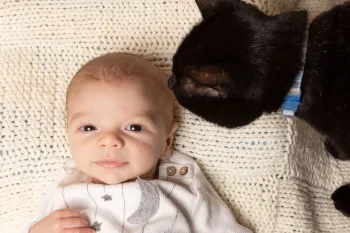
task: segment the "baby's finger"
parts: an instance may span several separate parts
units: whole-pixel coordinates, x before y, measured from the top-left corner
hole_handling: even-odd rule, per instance
[[[95,233],[95,230],[94,230],[90,228],[75,228],[71,229],[66,229],[62,232],[67,233]]]
[[[59,225],[61,229],[74,228],[84,228],[89,227],[89,225],[87,221],[82,218],[64,218],[59,221]]]
[[[73,209],[59,209],[61,210],[57,210],[52,213],[55,218],[62,218],[81,217],[81,213],[77,210]]]

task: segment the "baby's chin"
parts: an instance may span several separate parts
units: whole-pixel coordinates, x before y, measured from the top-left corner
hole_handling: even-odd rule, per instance
[[[138,177],[142,179],[148,180],[155,179],[156,174],[154,174],[151,176],[148,175],[146,176],[143,175],[135,177],[122,177],[109,174],[104,175],[106,176],[95,178],[97,177],[92,177],[91,181],[95,184],[96,184],[115,185],[123,183],[132,182],[134,182]]]
[[[92,183],[97,184],[114,185],[115,185],[131,181],[133,180],[131,179],[124,178],[118,177],[104,176],[106,177],[97,177],[99,178],[94,177],[91,179]],[[135,180],[137,178],[132,179]]]

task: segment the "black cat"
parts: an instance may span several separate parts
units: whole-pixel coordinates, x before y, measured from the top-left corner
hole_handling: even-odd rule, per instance
[[[246,125],[253,121],[264,113],[275,112],[280,108],[302,64],[301,58],[307,23],[307,15],[305,11],[284,13],[276,16],[267,16],[253,6],[237,0],[196,0],[204,21],[196,25],[182,42],[173,58],[173,74],[169,79],[169,86],[173,91],[180,104],[189,110],[209,121],[230,128]],[[310,26],[306,60],[302,86],[303,93],[300,106],[296,114],[316,129],[327,136],[324,147],[335,157],[341,159],[350,159],[350,3],[333,8],[322,14],[315,19]],[[350,214],[350,185],[339,189],[332,195],[336,208],[346,214]]]
[[[296,115],[307,122],[316,129],[327,136],[325,143],[325,148],[335,157],[339,159],[350,159],[350,3],[346,3],[321,14],[311,23],[309,30],[309,34],[306,60],[302,84],[302,100]]]
[[[197,4],[203,16],[203,21],[194,27],[181,44],[173,58],[173,76],[169,79],[169,84],[180,104],[207,120],[222,126],[231,127],[243,126],[253,121],[265,112],[273,112],[278,110],[291,86],[296,75],[300,71],[301,63],[302,45],[305,38],[307,19],[306,11],[285,13],[277,16],[267,16],[253,6],[237,0],[197,0]]]
[[[310,25],[306,60],[302,86],[303,95],[301,104],[298,109],[296,115],[306,121],[313,127],[322,133],[327,136],[325,143],[326,150],[336,158],[344,160],[350,160],[350,1],[321,14]],[[344,215],[350,217],[350,183],[335,191],[332,196],[336,209],[340,210]]]

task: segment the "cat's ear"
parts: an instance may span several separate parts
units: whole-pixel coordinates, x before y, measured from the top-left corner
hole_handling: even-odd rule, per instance
[[[290,30],[291,28],[295,29],[299,31],[300,30],[305,31],[307,23],[308,14],[306,10],[301,10],[303,11],[294,11],[282,13],[282,14],[270,17],[270,19],[275,20],[276,20],[274,24],[278,23],[277,24],[277,26],[285,27],[284,28],[284,30]]]
[[[241,0],[196,0],[196,3],[202,15],[203,20],[217,13],[218,10],[219,12],[219,9],[230,7],[234,5]]]

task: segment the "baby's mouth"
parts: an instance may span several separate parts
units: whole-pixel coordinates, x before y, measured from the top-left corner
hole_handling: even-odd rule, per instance
[[[100,160],[94,163],[96,163],[96,164],[105,168],[119,168],[126,165],[128,162],[121,161],[115,160]]]

